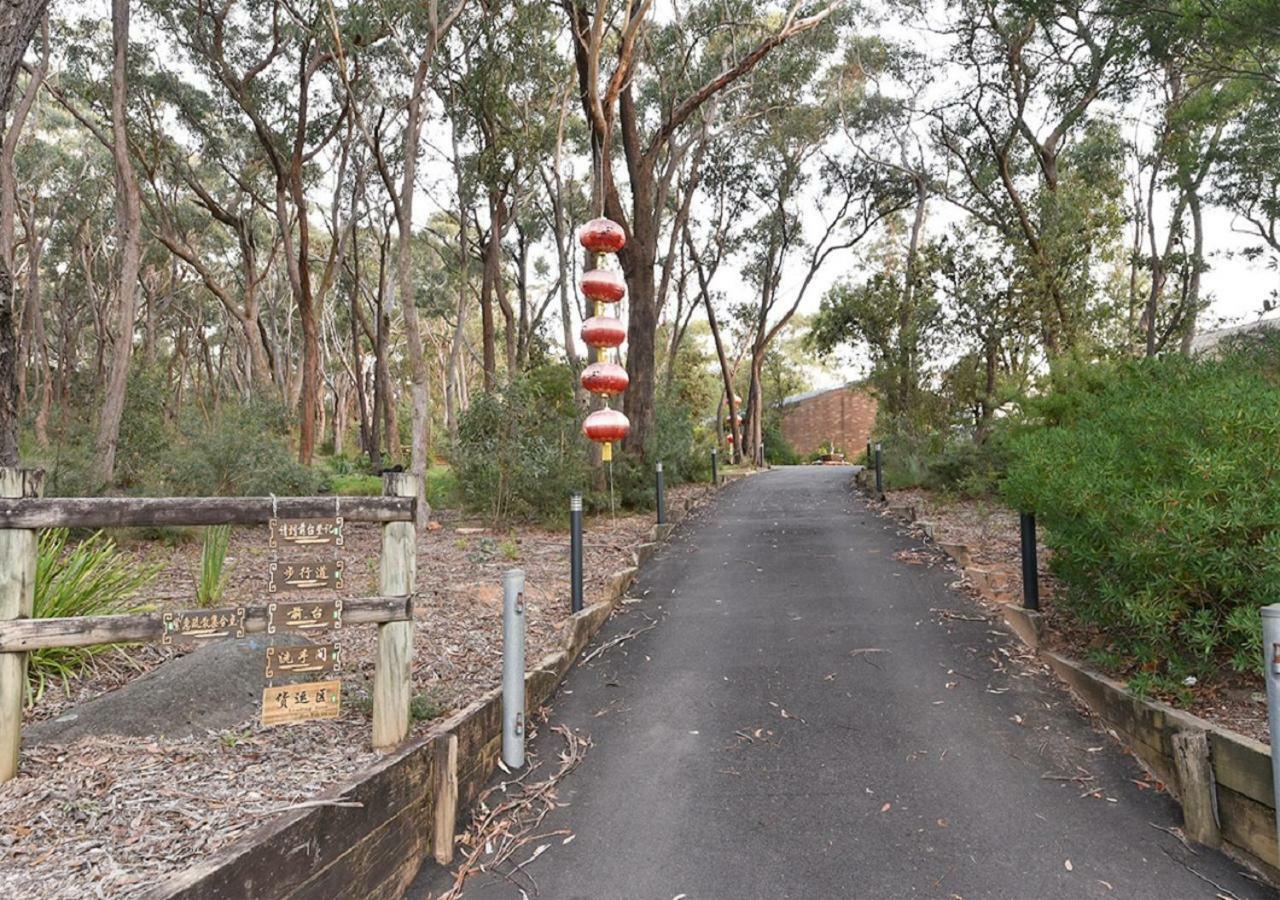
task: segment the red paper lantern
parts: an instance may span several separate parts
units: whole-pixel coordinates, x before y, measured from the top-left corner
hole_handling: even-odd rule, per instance
[[[625,391],[629,383],[629,377],[625,369],[616,363],[606,362],[595,362],[585,368],[581,376],[581,383],[584,389],[593,394],[616,395]]]
[[[582,324],[581,337],[587,346],[595,348],[615,348],[620,346],[626,341],[627,331],[625,324],[615,317],[603,316],[596,316],[588,319]]]
[[[581,229],[579,239],[582,246],[587,250],[593,253],[616,253],[626,244],[625,232],[619,224],[607,218],[597,218],[586,223]]]
[[[609,408],[593,411],[583,423],[583,433],[590,440],[600,443],[609,443],[625,439],[629,432],[630,426],[629,420],[622,412]]]
[[[621,275],[610,270],[591,270],[584,274],[580,283],[580,288],[583,294],[589,299],[597,302],[614,303],[621,301],[626,294],[626,285]]]

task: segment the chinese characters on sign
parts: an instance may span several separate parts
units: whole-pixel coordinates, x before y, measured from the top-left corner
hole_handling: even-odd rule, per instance
[[[264,727],[318,719],[334,719],[340,712],[341,684],[339,680],[329,680],[267,687],[263,692],[261,721]]]
[[[342,601],[340,600],[275,602],[268,603],[268,621],[267,634],[274,634],[278,631],[303,633],[325,631],[331,628],[342,628]]]
[[[338,654],[338,646],[332,643],[314,645],[283,647],[270,646],[266,648],[265,677],[269,680],[284,676],[301,675],[315,675],[327,673],[333,670]]]
[[[272,518],[269,522],[269,548],[276,551],[281,543],[305,546],[343,546],[343,518],[336,515],[333,519],[282,519]]]
[[[240,638],[244,636],[245,607],[238,607],[174,612],[166,612],[163,617],[165,629],[162,638],[162,644],[172,644],[174,637],[203,640],[230,637]]]
[[[268,592],[273,593],[315,590],[338,590],[342,588],[343,560],[298,562],[270,562]]]

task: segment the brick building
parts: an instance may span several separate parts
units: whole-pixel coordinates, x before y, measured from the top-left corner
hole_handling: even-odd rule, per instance
[[[864,450],[873,429],[878,406],[877,400],[866,388],[852,382],[841,386],[792,396],[785,399],[781,405],[781,426],[784,437],[799,454],[806,456],[826,447],[829,441],[852,458]]]

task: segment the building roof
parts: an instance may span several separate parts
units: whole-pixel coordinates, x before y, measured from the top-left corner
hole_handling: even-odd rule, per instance
[[[1280,319],[1261,319],[1250,323],[1203,332],[1195,335],[1191,343],[1191,349],[1194,354],[1212,349],[1225,339],[1236,335],[1259,331],[1280,329]]]
[[[780,406],[784,406],[792,405],[830,393],[847,389],[860,387],[862,382],[856,381],[850,381],[843,384],[815,390],[789,396],[785,398],[781,401]]]

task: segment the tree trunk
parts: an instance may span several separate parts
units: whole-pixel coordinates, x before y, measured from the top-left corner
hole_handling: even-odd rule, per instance
[[[139,187],[129,154],[126,126],[127,54],[129,35],[129,0],[112,0],[113,61],[111,91],[112,117],[112,147],[117,195],[117,237],[120,255],[115,286],[117,321],[115,340],[96,444],[98,456],[96,474],[98,483],[109,485],[114,481],[116,457],[120,427],[124,409],[133,342],[134,321],[136,316],[138,277],[141,259],[141,208]]]

